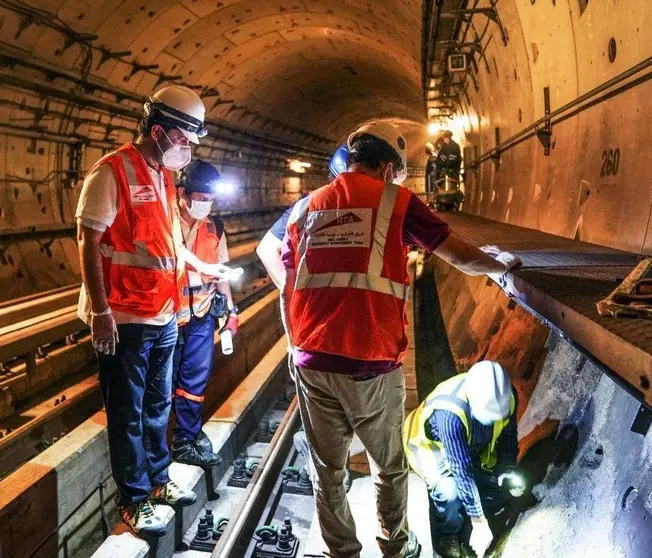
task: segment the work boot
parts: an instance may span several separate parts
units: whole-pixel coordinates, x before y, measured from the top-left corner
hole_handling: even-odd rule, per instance
[[[411,531],[409,531],[408,540],[404,548],[402,558],[417,558],[420,556],[422,547],[418,542],[415,534]]]
[[[209,455],[213,454],[213,446],[209,438],[206,433],[201,429],[195,441],[195,442],[200,452],[205,455]]]
[[[140,535],[147,535],[156,537],[160,537],[166,534],[167,530],[166,525],[162,519],[156,512],[158,507],[147,499],[139,503],[128,506],[123,506],[119,508],[119,514],[122,521],[132,529],[135,534]]]
[[[442,558],[463,558],[462,549],[457,532],[453,534],[439,534],[434,541],[434,551]]]
[[[185,464],[197,466],[203,468],[210,468],[219,466],[223,461],[217,454],[211,453],[205,453],[199,449],[198,445],[195,441],[189,440],[182,440],[180,441],[173,441],[171,451],[172,459],[177,462]]]
[[[175,482],[170,480],[164,485],[155,487],[150,494],[149,499],[152,502],[159,504],[166,504],[172,506],[187,506],[193,504],[196,500],[197,496],[193,491],[187,490],[179,487]]]

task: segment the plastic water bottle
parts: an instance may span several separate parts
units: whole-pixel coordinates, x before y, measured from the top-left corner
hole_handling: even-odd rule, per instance
[[[233,339],[231,330],[227,329],[220,333],[221,347],[223,354],[228,355],[232,354],[234,349],[233,348]]]

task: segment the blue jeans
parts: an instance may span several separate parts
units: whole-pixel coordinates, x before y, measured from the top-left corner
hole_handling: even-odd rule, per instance
[[[180,327],[174,357],[173,388],[175,394],[173,404],[176,420],[176,426],[174,430],[174,441],[196,440],[201,428],[201,414],[205,391],[213,369],[214,351],[215,320],[209,313],[201,318],[192,317],[188,323]]]
[[[127,506],[147,499],[153,487],[166,484],[169,480],[168,473],[170,458],[166,437],[171,403],[172,368],[173,354],[177,338],[177,325],[174,319],[164,327],[138,324],[118,324],[119,342],[116,346],[116,354],[112,356],[98,353],[99,376],[107,417],[107,424],[112,474],[118,489],[118,506]]]
[[[465,521],[466,513],[458,493],[457,485],[452,475],[448,474],[441,479],[430,493],[430,521],[433,534],[455,534],[461,531]],[[485,515],[489,519],[508,503],[508,493],[489,482],[489,475],[476,474],[475,478]]]

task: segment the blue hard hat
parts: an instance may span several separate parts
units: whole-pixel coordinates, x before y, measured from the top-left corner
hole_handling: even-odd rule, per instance
[[[347,157],[349,153],[348,146],[345,144],[339,146],[331,158],[329,162],[329,169],[331,174],[336,178],[340,174],[347,171]]]
[[[202,160],[194,160],[181,171],[181,179],[178,185],[184,187],[188,193],[199,192],[197,193],[213,194],[217,194],[217,185],[221,178],[219,171],[211,164]]]

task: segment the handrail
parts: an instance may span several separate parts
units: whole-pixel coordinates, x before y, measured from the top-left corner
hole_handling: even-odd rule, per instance
[[[547,123],[553,124],[565,120],[568,116],[563,116],[569,111],[590,100],[594,100],[587,108],[605,99],[593,99],[615,86],[652,66],[652,57],[650,57],[610,79],[595,88],[553,111],[548,115],[541,118],[489,150],[470,163],[466,165],[466,169],[474,168],[505,151],[513,147],[535,135],[538,129]],[[652,72],[643,76],[632,85],[628,84],[621,90],[614,92],[615,95],[633,86],[652,78]]]

